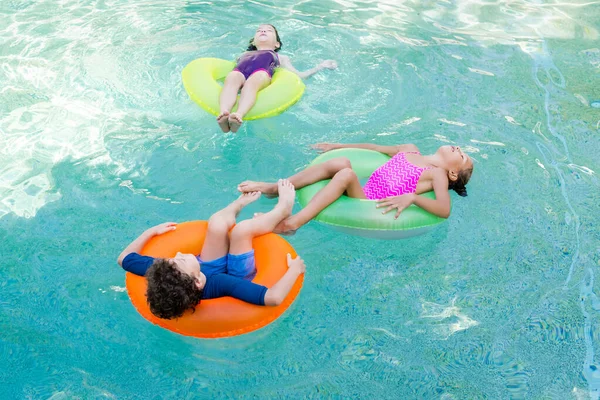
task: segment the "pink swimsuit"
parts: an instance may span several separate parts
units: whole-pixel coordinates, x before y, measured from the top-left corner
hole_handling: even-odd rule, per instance
[[[363,189],[368,200],[378,200],[393,196],[397,196],[409,193],[415,193],[419,179],[423,171],[431,168],[428,167],[419,167],[414,165],[407,160],[403,151],[394,156],[382,166],[375,170],[368,180]],[[411,152],[409,153],[421,154],[417,152]]]

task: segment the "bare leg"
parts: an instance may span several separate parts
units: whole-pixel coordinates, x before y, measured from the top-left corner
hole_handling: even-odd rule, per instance
[[[237,111],[230,114],[228,120],[231,131],[235,133],[239,128],[243,122],[243,118],[253,106],[255,103],[258,92],[269,85],[271,81],[271,77],[264,71],[260,71],[251,75],[244,84],[241,93]]]
[[[228,119],[232,108],[236,102],[239,89],[244,85],[245,79],[244,75],[238,71],[232,71],[227,76],[225,80],[224,85],[219,98],[220,108],[220,113],[217,119],[217,121],[223,132],[229,132],[230,128]]]
[[[242,254],[251,251],[253,238],[273,231],[276,226],[283,220],[291,215],[292,210],[295,198],[295,190],[293,186],[289,181],[284,179],[278,181],[279,199],[277,205],[269,212],[264,214],[258,215],[251,219],[245,220],[236,225],[231,233],[231,243],[229,252],[234,255]]]
[[[344,169],[351,168],[351,163],[346,157],[340,157],[315,165],[311,166],[288,178],[293,185],[298,190],[304,187],[322,180],[331,179],[335,174]],[[277,183],[270,183],[250,181],[245,181],[238,185],[238,191],[243,193],[248,192],[260,191],[267,196],[272,196],[277,195]]]
[[[365,196],[358,178],[352,169],[345,168],[334,175],[331,181],[313,197],[307,205],[298,213],[282,221],[275,230],[276,233],[290,234],[308,222],[320,213],[324,209],[339,198],[345,193],[350,197],[354,198],[365,199]]]
[[[207,233],[200,256],[203,261],[211,261],[222,257],[228,254],[229,250],[229,238],[228,234],[230,229],[235,225],[236,217],[243,207],[257,200],[260,196],[260,192],[252,192],[243,194],[236,200],[223,209],[212,215],[209,220]]]

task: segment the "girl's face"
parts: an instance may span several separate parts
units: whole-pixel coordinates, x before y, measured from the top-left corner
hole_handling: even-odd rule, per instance
[[[446,165],[446,167],[449,171],[453,171],[457,172],[461,171],[465,169],[473,169],[473,161],[468,155],[464,153],[460,147],[456,146],[449,145],[445,145],[440,147],[436,153],[439,155]]]
[[[259,26],[255,34],[253,41],[254,45],[259,48],[269,47],[275,49],[280,47],[280,45],[277,41],[277,37],[273,26],[266,24],[264,24]]]

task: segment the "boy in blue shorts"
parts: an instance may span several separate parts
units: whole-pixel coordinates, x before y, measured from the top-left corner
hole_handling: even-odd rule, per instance
[[[245,193],[225,208],[212,215],[209,220],[207,233],[200,256],[179,253],[172,259],[141,256],[139,252],[152,237],[177,229],[175,223],[164,223],[149,229],[124,249],[117,261],[122,268],[137,275],[146,276],[148,282],[147,297],[151,312],[159,318],[170,319],[180,317],[188,309],[194,310],[200,300],[229,296],[257,305],[274,306],[281,304],[293,286],[298,276],[305,272],[305,265],[300,256],[293,260],[288,253],[288,271],[273,287],[269,288],[251,282],[255,275],[256,271],[252,242],[253,238],[271,232],[283,220],[291,215],[295,194],[294,186],[287,180],[279,180],[278,185],[279,202],[271,211],[235,225],[236,217],[243,207],[257,200],[261,196],[260,192]]]

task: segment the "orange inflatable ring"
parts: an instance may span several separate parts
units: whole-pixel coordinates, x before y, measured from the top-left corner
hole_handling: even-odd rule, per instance
[[[254,305],[229,297],[201,301],[194,313],[187,311],[181,318],[170,320],[160,319],[151,313],[146,300],[146,278],[130,273],[126,273],[126,287],[133,305],[142,316],[154,324],[183,335],[204,338],[214,338],[229,337],[251,332],[260,329],[277,319],[291,304],[297,296],[303,284],[303,274],[299,277],[283,303],[275,307]],[[179,250],[183,253],[200,254],[208,226],[208,221],[194,221],[178,224],[176,230],[153,238],[142,249],[141,254],[156,257],[173,258]],[[267,234],[254,239],[253,246],[255,253],[257,272],[253,282],[270,288],[287,272],[286,254],[290,253],[295,258],[296,253],[289,243],[276,234]]]

